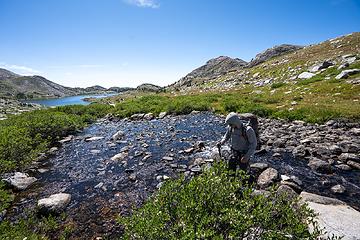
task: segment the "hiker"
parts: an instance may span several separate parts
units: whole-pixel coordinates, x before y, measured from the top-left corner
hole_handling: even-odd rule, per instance
[[[257,144],[257,140],[255,132],[253,128],[248,124],[242,121],[237,114],[232,112],[233,113],[228,114],[225,121],[225,124],[228,125],[227,130],[221,141],[217,143],[218,148],[230,139],[231,154],[228,165],[229,170],[236,171],[237,166],[238,164],[241,170],[247,171],[249,165],[249,161],[251,157],[254,153],[256,149]]]

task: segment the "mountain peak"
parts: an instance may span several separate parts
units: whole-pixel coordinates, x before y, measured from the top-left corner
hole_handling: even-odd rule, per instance
[[[237,58],[233,58],[226,56],[220,56],[215,58],[214,58],[207,61],[206,64],[194,70],[174,84],[175,87],[188,86],[198,83],[193,82],[193,79],[197,79],[200,83],[210,79],[214,78],[222,74],[245,67],[248,63],[241,59]]]

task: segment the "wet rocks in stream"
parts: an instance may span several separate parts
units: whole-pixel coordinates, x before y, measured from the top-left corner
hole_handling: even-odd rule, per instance
[[[70,203],[71,198],[71,194],[62,193],[59,193],[51,195],[49,197],[41,199],[38,201],[37,206],[40,212],[45,214],[50,213],[59,213],[64,210],[66,206]]]

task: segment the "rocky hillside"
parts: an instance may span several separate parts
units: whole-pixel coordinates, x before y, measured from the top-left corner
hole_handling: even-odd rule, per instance
[[[272,58],[286,54],[304,48],[301,46],[285,44],[283,44],[281,45],[275,46],[266,50],[265,51],[258,54],[257,54],[255,58],[251,60],[251,61],[247,67],[252,67],[264,62]]]
[[[37,97],[35,98],[44,97],[61,97],[69,95],[74,95],[78,92],[74,90],[55,83],[41,76],[22,76],[14,73],[5,69],[0,69],[0,96],[10,98],[14,97],[19,98]]]
[[[242,68],[248,64],[246,61],[236,58],[232,58],[225,56],[221,56],[210,60],[204,65],[196,69],[187,75],[171,86],[177,88],[185,87],[189,87],[200,83],[200,84],[212,79],[216,79],[216,78],[229,72],[235,71]]]
[[[202,89],[203,90],[222,90],[237,89],[251,86],[256,88],[268,85],[269,86],[275,83],[296,84],[306,79],[312,78],[311,81],[332,80],[343,70],[356,69],[360,55],[360,33],[356,32],[351,34],[322,42],[318,44],[303,47],[292,45],[280,45],[266,50],[258,55],[248,64],[241,60],[232,59],[228,57],[221,57],[208,61],[207,64],[193,71],[168,88],[170,91],[175,90],[179,90],[185,92]],[[357,79],[356,71],[350,73],[351,77]],[[349,74],[345,73],[341,79],[347,78]],[[360,81],[351,81],[355,83]]]
[[[6,79],[19,77],[20,75],[14,73],[5,69],[0,68],[0,80]]]

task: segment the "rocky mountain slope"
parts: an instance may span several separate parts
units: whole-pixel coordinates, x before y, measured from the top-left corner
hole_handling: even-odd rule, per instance
[[[167,90],[180,90],[180,92],[187,92],[195,90],[224,90],[244,88],[249,85],[256,88],[277,83],[283,83],[296,84],[304,79],[321,80],[333,80],[343,70],[356,69],[360,54],[360,33],[356,32],[351,34],[322,42],[317,44],[304,47],[292,45],[280,45],[266,50],[258,55],[248,64],[241,60],[235,60],[228,57],[221,57],[208,61],[207,64],[195,70],[184,77],[174,84],[169,86]],[[358,77],[354,71],[352,78]],[[303,72],[311,72],[309,75]],[[325,69],[329,72],[324,73]]]
[[[0,80],[6,79],[19,77],[20,75],[14,73],[5,69],[0,68]]]

